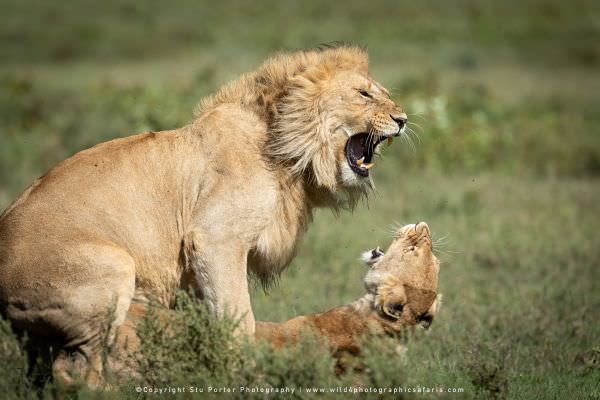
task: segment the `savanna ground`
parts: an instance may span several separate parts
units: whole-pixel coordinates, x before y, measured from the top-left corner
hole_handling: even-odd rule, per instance
[[[396,2],[379,0],[332,2],[167,2],[83,1],[68,3],[1,0],[0,10],[0,209],[4,208],[34,179],[63,158],[100,141],[144,131],[173,128],[190,121],[196,102],[221,84],[252,68],[276,49],[308,47],[341,39],[369,46],[373,75],[393,90],[394,99],[404,105],[419,137],[388,148],[374,170],[378,193],[352,213],[318,212],[297,258],[267,295],[258,286],[253,295],[254,310],[260,320],[283,320],[298,314],[317,312],[351,301],[364,293],[361,281],[364,271],[357,259],[360,250],[389,243],[390,225],[427,220],[439,240],[438,253],[443,262],[439,281],[445,304],[429,335],[411,341],[406,356],[397,355],[393,341],[377,341],[366,349],[361,372],[335,377],[332,359],[308,341],[295,350],[277,353],[267,348],[242,350],[230,344],[228,323],[217,323],[184,300],[175,340],[149,320],[142,358],[143,376],[115,385],[112,391],[96,393],[81,390],[70,394],[80,398],[140,398],[135,386],[286,386],[299,388],[362,385],[369,387],[431,387],[464,388],[464,393],[405,394],[405,398],[600,398],[600,243],[597,230],[600,219],[600,7],[593,1],[507,1],[503,2],[447,1]],[[5,323],[0,328],[0,398],[30,398],[37,395],[23,373],[25,360]],[[50,384],[36,392],[41,397],[61,396],[61,390]],[[214,395],[218,398],[246,397],[238,393]],[[177,396],[195,398],[208,396],[188,393]]]

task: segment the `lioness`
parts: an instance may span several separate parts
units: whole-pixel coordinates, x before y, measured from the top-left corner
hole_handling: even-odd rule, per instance
[[[440,307],[441,296],[437,290],[439,262],[433,253],[430,231],[426,223],[422,222],[417,224],[406,225],[396,232],[394,240],[385,253],[377,248],[363,254],[363,259],[370,268],[364,279],[367,295],[349,304],[332,309],[324,313],[299,316],[282,323],[257,322],[256,337],[270,342],[279,347],[297,340],[299,335],[310,332],[327,339],[330,346],[337,352],[347,352],[355,354],[360,350],[360,338],[368,333],[383,334],[392,334],[399,333],[405,328],[418,325],[428,329]]]
[[[54,371],[68,382],[68,365],[85,363],[88,367],[87,378],[90,384],[101,382],[102,365],[98,350],[107,310],[113,309],[115,318],[107,336],[124,322],[132,300],[143,301],[150,296],[159,297],[165,306],[170,305],[178,288],[192,288],[218,315],[229,309],[244,317],[240,329],[251,336],[256,328],[248,290],[247,274],[251,271],[267,283],[290,263],[315,207],[351,207],[371,187],[370,174],[377,148],[383,140],[403,134],[408,116],[391,99],[387,90],[369,76],[367,52],[357,47],[341,47],[281,54],[266,61],[257,71],[245,75],[203,100],[195,119],[190,124],[176,130],[147,133],[102,143],[68,158],[37,180],[0,216],[0,311],[17,330],[24,331],[38,343],[53,343],[55,358]]]

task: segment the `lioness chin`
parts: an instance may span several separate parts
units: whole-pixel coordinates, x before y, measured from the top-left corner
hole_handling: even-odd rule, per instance
[[[166,307],[170,305],[178,288],[191,289],[219,315],[228,309],[243,316],[240,331],[253,335],[255,327],[246,277],[250,271],[267,283],[289,264],[316,207],[350,207],[369,190],[374,157],[382,140],[403,134],[408,117],[390,98],[388,90],[369,76],[367,54],[360,48],[344,46],[336,48],[284,53],[267,60],[260,68],[223,87],[215,94],[204,99],[196,117],[189,125],[170,131],[146,133],[103,143],[70,157],[33,183],[0,217],[0,311],[17,331],[25,332],[41,346],[53,344],[55,374],[68,383],[71,379],[70,368],[80,369],[90,384],[102,383],[102,363],[98,348],[104,337],[112,337],[115,329],[124,323],[130,304],[158,297]],[[110,309],[115,319],[106,332],[104,322]]]

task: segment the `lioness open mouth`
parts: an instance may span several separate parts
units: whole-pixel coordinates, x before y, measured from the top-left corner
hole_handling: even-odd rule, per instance
[[[346,157],[348,164],[355,173],[364,177],[369,177],[369,171],[374,165],[373,158],[376,147],[383,141],[386,139],[392,140],[391,136],[388,138],[383,136],[371,135],[364,133],[360,133],[351,136],[348,140],[345,147]]]

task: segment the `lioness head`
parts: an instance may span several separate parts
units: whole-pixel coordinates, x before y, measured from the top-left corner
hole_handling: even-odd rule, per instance
[[[440,304],[441,296],[437,293],[439,262],[432,251],[432,242],[429,227],[425,222],[403,226],[395,233],[393,241],[385,253],[378,248],[369,251],[363,254],[363,259],[370,268],[365,277],[364,282],[368,292],[374,295],[374,306],[383,317],[404,326],[409,326],[419,324],[426,328],[431,324]]]
[[[365,50],[355,47],[343,46],[341,47],[284,54],[267,62],[256,79],[264,79],[265,86],[281,81],[282,88],[279,93],[267,95],[263,91],[260,103],[267,106],[271,132],[268,147],[270,155],[282,163],[291,163],[294,173],[307,174],[316,185],[331,191],[361,189],[371,186],[370,176],[380,144],[387,139],[404,134],[408,115],[391,100],[389,92],[368,74],[368,58]],[[281,68],[285,69],[286,77],[276,75]]]

